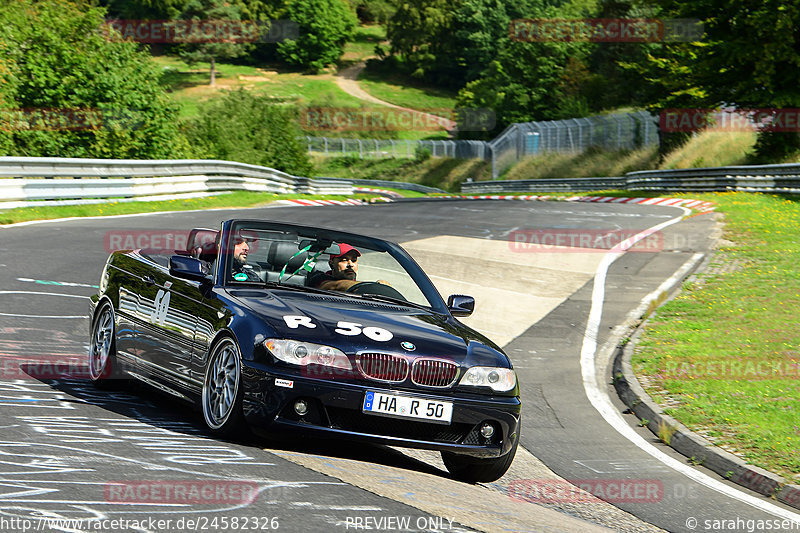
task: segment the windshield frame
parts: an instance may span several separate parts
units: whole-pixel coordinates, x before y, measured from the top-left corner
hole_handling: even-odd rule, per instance
[[[441,314],[448,314],[448,309],[442,297],[431,281],[419,265],[399,244],[373,237],[325,228],[265,220],[231,219],[222,223],[216,272],[217,284],[224,288],[239,288],[247,286],[255,286],[264,287],[270,290],[280,290],[280,285],[262,281],[234,281],[232,272],[233,260],[234,236],[241,230],[259,230],[298,235],[300,239],[329,240],[337,242],[345,242],[354,246],[389,254],[409,276],[417,286],[425,299],[430,303],[430,307],[423,307]],[[350,297],[355,301],[362,300],[358,295],[335,291],[322,291],[345,297]],[[419,303],[409,302],[411,308],[422,308]],[[309,292],[319,292],[322,290],[309,288]],[[292,284],[293,289],[304,288]],[[319,257],[328,257],[324,253]]]

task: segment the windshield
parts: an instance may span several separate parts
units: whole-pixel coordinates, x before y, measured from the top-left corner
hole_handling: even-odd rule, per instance
[[[374,239],[300,227],[289,229],[287,224],[272,228],[269,223],[251,222],[236,222],[231,226],[225,263],[226,267],[225,283],[232,286],[262,284],[300,288],[310,291],[324,291],[355,298],[370,298],[435,308],[442,307],[431,302],[439,297],[433,286],[417,265],[396,246],[386,246]]]

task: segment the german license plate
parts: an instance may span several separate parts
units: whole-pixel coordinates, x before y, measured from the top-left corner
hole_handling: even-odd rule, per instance
[[[433,422],[447,424],[451,423],[453,404],[449,402],[406,396],[396,395],[372,391],[367,391],[363,405],[363,411],[367,413],[404,418],[411,418],[427,420]]]

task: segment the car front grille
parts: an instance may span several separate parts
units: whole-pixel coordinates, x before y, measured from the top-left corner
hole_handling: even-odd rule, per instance
[[[362,353],[357,356],[356,361],[358,367],[361,373],[366,377],[380,381],[389,382],[401,382],[405,380],[408,374],[409,368],[409,364],[405,358],[397,355],[377,353]]]
[[[451,362],[434,359],[417,359],[414,363],[412,368],[411,377],[413,383],[423,386],[444,388],[452,385],[456,380],[458,373],[458,366]]]

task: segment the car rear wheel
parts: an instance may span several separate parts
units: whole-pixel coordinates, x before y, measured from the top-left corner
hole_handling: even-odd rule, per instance
[[[518,435],[514,444],[510,451],[504,455],[496,458],[486,459],[457,454],[450,452],[441,452],[443,462],[453,477],[461,481],[472,483],[495,481],[503,476],[509,468],[515,456],[519,440]]]
[[[242,411],[241,371],[241,357],[235,342],[230,338],[226,337],[219,340],[215,345],[208,360],[202,392],[202,408],[205,422],[212,433],[222,436],[228,436],[244,429],[244,417]]]
[[[90,378],[97,387],[108,387],[114,379],[119,380],[124,378],[124,374],[118,367],[116,355],[114,315],[112,306],[105,302],[96,315],[92,328],[90,343],[88,367]]]

